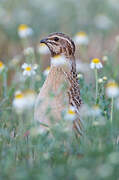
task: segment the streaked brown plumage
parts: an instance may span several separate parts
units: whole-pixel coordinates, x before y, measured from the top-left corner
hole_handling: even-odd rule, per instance
[[[45,43],[48,47],[51,53],[52,58],[56,55],[63,55],[68,60],[66,61],[70,64],[70,68],[69,66],[55,66],[51,65],[51,69],[49,74],[42,88],[41,89],[36,102],[35,109],[35,120],[39,121],[44,124],[51,125],[50,121],[47,116],[46,112],[49,106],[51,109],[52,114],[56,122],[58,122],[61,118],[61,114],[64,109],[70,105],[74,106],[76,110],[77,116],[78,114],[77,119],[73,121],[73,127],[75,131],[77,134],[81,134],[81,121],[79,117],[79,109],[81,104],[80,93],[76,70],[76,66],[74,52],[75,54],[75,46],[73,41],[66,35],[62,33],[55,33],[51,34],[46,38],[42,40],[41,39],[41,43]],[[63,89],[63,92],[59,90],[64,82],[66,86],[64,91]],[[49,97],[49,96],[50,91],[54,93],[54,97],[53,98]]]

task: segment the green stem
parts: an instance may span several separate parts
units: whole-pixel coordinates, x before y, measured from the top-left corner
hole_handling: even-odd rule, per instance
[[[96,85],[96,100],[97,102],[98,94],[98,73],[96,67],[95,69],[95,73]]]
[[[3,73],[3,97],[6,97],[7,95],[7,70],[5,69]]]
[[[29,88],[33,90],[34,88],[34,81],[35,81],[33,76],[31,76],[29,86]]]
[[[28,47],[29,43],[29,42],[27,38],[28,37],[21,39],[21,44],[23,49],[26,49]]]
[[[111,108],[110,117],[110,121],[112,125],[113,114],[113,110],[114,102],[114,98],[112,96],[111,103]]]

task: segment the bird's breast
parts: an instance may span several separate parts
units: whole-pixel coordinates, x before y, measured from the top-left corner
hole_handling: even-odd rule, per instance
[[[67,79],[61,68],[53,67],[52,67],[48,76],[42,88],[41,89],[36,102],[35,107],[35,120],[49,124],[49,117],[51,117],[55,119],[57,121],[61,119],[61,115],[62,113],[69,104],[69,98],[67,92],[69,88],[69,84]]]

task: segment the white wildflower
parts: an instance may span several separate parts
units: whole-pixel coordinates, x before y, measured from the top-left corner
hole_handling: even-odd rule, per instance
[[[103,62],[107,62],[108,60],[108,56],[103,56],[102,59]]]
[[[5,66],[1,60],[0,63],[0,73],[4,70]]]
[[[103,83],[103,79],[101,78],[99,78],[98,80],[98,84],[99,82],[100,84]]]
[[[99,106],[100,105],[95,105],[91,107],[85,104],[81,106],[80,110],[80,114],[82,118],[85,117],[89,116],[93,116],[96,117],[101,115],[101,110]]]
[[[41,42],[39,46],[38,44],[38,48],[37,48],[39,53],[45,55],[45,54],[49,54],[50,53],[49,48],[45,45],[47,44],[42,43]]]
[[[75,35],[74,40],[75,44],[80,45],[88,45],[89,40],[87,34],[84,32],[79,32]]]
[[[79,79],[83,79],[83,74],[79,73],[78,72],[78,77]]]
[[[20,38],[24,38],[32,35],[33,33],[33,32],[32,28],[31,28],[25,24],[21,24],[18,28],[18,34]]]
[[[119,95],[119,88],[117,83],[113,81],[109,81],[106,86],[106,94],[109,98],[116,97]]]
[[[31,90],[27,90],[23,92],[24,94],[25,100],[26,98],[27,106],[26,105],[27,109],[31,109],[29,108],[33,107],[34,103],[35,103],[36,95],[35,91]]]
[[[98,69],[103,68],[103,66],[100,60],[101,59],[96,58],[92,59],[92,60],[90,64],[90,68],[93,69]]]
[[[17,91],[16,93],[15,91],[15,95],[13,101],[13,107],[17,113],[19,113],[23,112],[25,107],[26,107],[26,101],[22,92],[21,91]]]
[[[34,54],[34,48],[33,47],[29,47],[24,50],[24,55],[29,55]]]
[[[91,116],[95,116],[96,117],[101,115],[101,110],[99,106],[100,105],[95,105],[91,108],[90,109],[90,114]]]
[[[29,109],[33,107],[36,97],[36,93],[35,92],[31,90],[28,90],[23,92],[19,91],[16,91],[15,94],[12,105],[13,105],[13,107],[17,113],[21,113],[24,112],[24,111]]]
[[[35,75],[36,74],[36,70],[38,67],[38,65],[37,64],[33,65],[25,63],[22,65],[22,69],[24,70],[23,73],[24,76],[28,76]]]
[[[49,66],[43,71],[43,75],[46,77],[47,77],[50,71],[50,66]]]
[[[76,111],[74,107],[72,106],[70,106],[66,111],[64,117],[65,120],[71,120],[72,121],[76,119]]]
[[[107,77],[105,76],[101,79],[103,79],[103,81],[107,81]]]

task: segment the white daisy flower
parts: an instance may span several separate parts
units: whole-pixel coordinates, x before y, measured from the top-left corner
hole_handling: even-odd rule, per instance
[[[46,77],[47,77],[50,71],[50,66],[49,66],[43,71],[43,75]]]
[[[37,48],[39,53],[45,55],[45,54],[49,54],[50,53],[49,48],[45,45],[47,44],[42,43],[41,42],[39,46],[38,44],[38,48]]]
[[[13,105],[13,107],[17,113],[21,113],[25,111],[27,108],[27,110],[32,108],[34,104],[36,98],[36,94],[35,92],[31,90],[28,90],[23,92],[19,91],[16,91],[15,94],[12,105]]]
[[[38,67],[38,65],[36,64],[32,66],[31,64],[24,63],[22,66],[23,71],[24,69],[23,74],[25,76],[29,76],[37,74],[36,73],[36,71],[35,71]]]
[[[107,77],[105,76],[101,79],[103,79],[103,81],[107,81]]]
[[[79,73],[78,73],[77,77],[79,78],[77,79],[83,79],[83,74]]]
[[[24,50],[24,55],[27,55],[34,54],[34,48],[33,47],[29,47]]]
[[[117,97],[119,94],[119,87],[117,83],[113,81],[109,81],[106,86],[106,95],[110,98]]]
[[[101,110],[99,106],[100,105],[95,105],[91,108],[90,109],[89,115],[94,116],[96,117],[101,115]]]
[[[60,55],[57,55],[51,58],[51,65],[55,66],[59,66],[66,65],[70,66],[69,62],[64,56]]]
[[[103,68],[103,66],[100,60],[101,59],[96,58],[92,59],[92,60],[90,64],[90,68],[93,69],[98,69]]]
[[[75,44],[80,45],[88,45],[89,40],[87,34],[84,32],[79,32],[75,35],[74,40]]]
[[[107,62],[108,60],[108,56],[103,56],[102,59],[103,62]]]
[[[27,90],[23,92],[25,98],[27,103],[26,108],[29,109],[34,106],[35,101],[36,97],[36,95],[35,91],[31,90]]]
[[[66,111],[64,117],[65,120],[71,120],[72,121],[76,119],[76,111],[74,107],[72,106],[70,106]]]
[[[1,60],[0,63],[0,73],[4,70],[5,66]]]
[[[13,107],[17,113],[19,113],[23,112],[26,105],[26,101],[22,92],[21,91],[17,91],[16,93],[15,91],[15,94],[12,105],[13,105]]]
[[[81,117],[83,117],[92,116],[97,117],[101,115],[101,110],[99,106],[100,105],[95,105],[91,107],[86,104],[85,104],[83,105],[82,105],[80,109],[80,113]]]
[[[33,32],[32,28],[31,28],[25,24],[21,24],[18,28],[18,34],[20,38],[24,38],[32,35],[33,33]]]
[[[100,84],[103,83],[103,79],[101,78],[99,78],[98,80],[98,84],[99,82]]]

